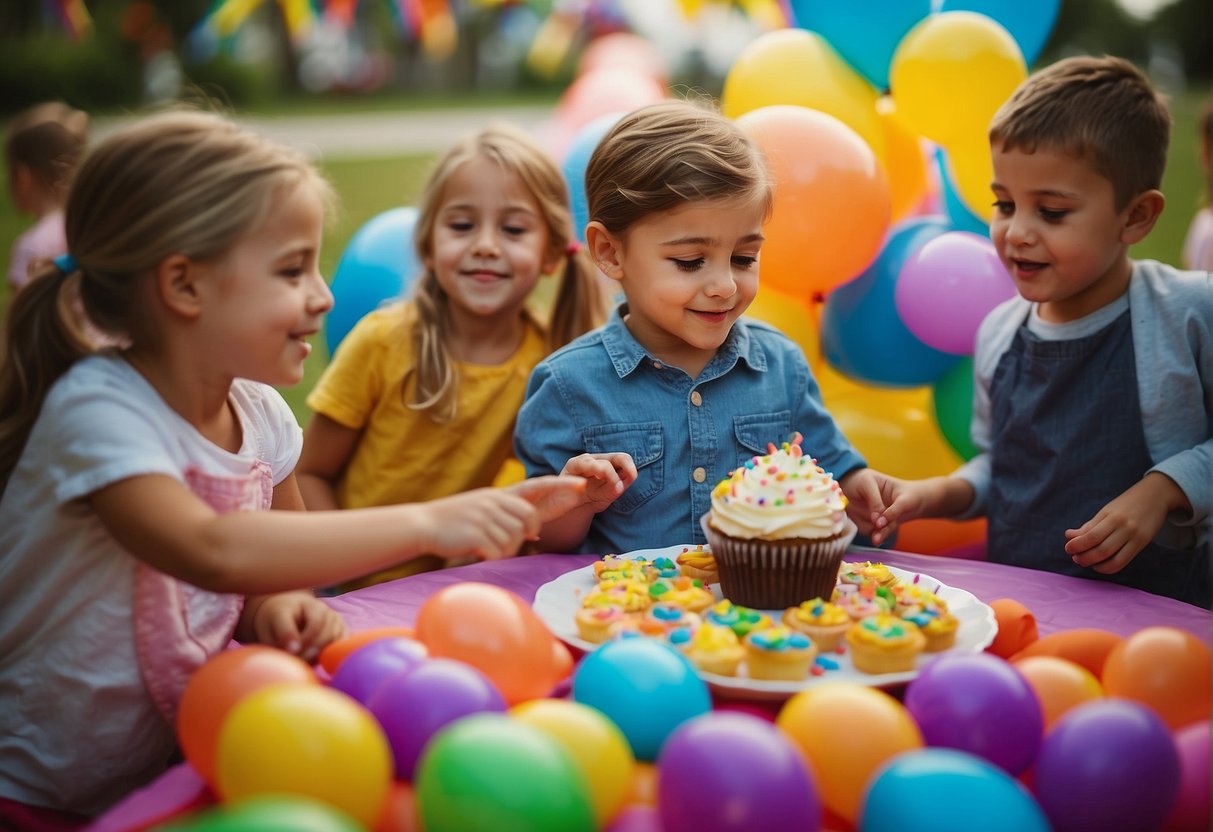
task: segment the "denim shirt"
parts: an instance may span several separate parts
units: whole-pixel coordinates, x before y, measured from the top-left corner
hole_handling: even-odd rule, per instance
[[[627,452],[637,466],[638,478],[611,506],[596,515],[578,551],[604,554],[705,542],[698,518],[709,510],[712,488],[738,465],[801,432],[804,450],[838,478],[866,464],[823,407],[820,391],[799,346],[773,327],[753,320],[741,318],[697,379],[652,357],[623,323],[627,304],[618,308],[603,327],[578,338],[538,365],[531,375],[515,429],[514,448],[529,477],[559,472],[570,458],[582,453]]]

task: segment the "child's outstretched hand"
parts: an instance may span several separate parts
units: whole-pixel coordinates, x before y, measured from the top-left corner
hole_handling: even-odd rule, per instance
[[[1065,549],[1075,563],[1104,574],[1120,572],[1158,534],[1171,510],[1191,510],[1191,506],[1183,492],[1173,480],[1163,474],[1151,473],[1107,504],[1092,518],[1077,529],[1067,529],[1064,534],[1067,539]]]
[[[249,623],[252,636],[257,642],[277,647],[298,656],[310,663],[315,661],[321,650],[331,642],[346,635],[346,623],[336,612],[309,592],[299,591],[281,593],[248,599],[247,603],[255,605]]]
[[[849,474],[839,482],[848,498],[848,514],[862,532],[871,538],[873,545],[879,546],[896,532],[902,522],[922,517],[953,516],[965,510],[973,500],[973,491],[968,483],[956,477],[934,477],[922,480],[902,480],[872,469],[863,468]]]
[[[581,454],[568,460],[560,474],[583,477],[587,483],[582,503],[593,507],[595,513],[602,511],[617,499],[636,479],[637,471],[634,462],[628,453]]]

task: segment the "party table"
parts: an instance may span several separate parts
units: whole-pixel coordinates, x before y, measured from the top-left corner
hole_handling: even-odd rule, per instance
[[[854,546],[848,551],[847,560],[878,560],[890,566],[931,575],[947,585],[968,591],[986,603],[1003,598],[1015,599],[1033,613],[1040,636],[1071,629],[1096,628],[1127,636],[1146,626],[1167,626],[1183,629],[1208,642],[1213,636],[1213,615],[1208,610],[1122,586],[981,561],[924,555]],[[530,603],[541,586],[567,572],[594,563],[596,556],[547,554],[474,564],[416,575],[325,599],[347,622],[352,632],[386,626],[412,624],[421,604],[442,587],[471,580],[509,589]],[[115,832],[145,828],[190,809],[209,805],[213,799],[204,783],[189,765],[179,764],[151,784],[127,797],[88,828],[97,832]]]

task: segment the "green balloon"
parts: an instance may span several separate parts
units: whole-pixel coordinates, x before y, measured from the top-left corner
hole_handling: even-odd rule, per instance
[[[571,756],[556,741],[538,729],[499,713],[478,713],[453,722],[431,739],[420,760],[415,781],[416,797],[423,828],[428,832],[589,832],[596,828],[588,786]]]
[[[343,812],[327,804],[307,798],[282,795],[267,795],[224,806],[193,817],[169,827],[163,827],[161,832],[366,832],[365,827]]]
[[[936,420],[946,441],[966,461],[977,455],[979,451],[970,438],[970,427],[972,415],[973,387],[973,365],[971,357],[964,357],[933,384],[933,402]]]

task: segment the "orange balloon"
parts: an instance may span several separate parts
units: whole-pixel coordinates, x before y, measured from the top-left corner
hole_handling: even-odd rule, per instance
[[[1102,678],[1104,665],[1110,653],[1122,640],[1119,635],[1105,630],[1090,628],[1080,628],[1053,633],[1042,637],[1009,658],[1013,662],[1030,655],[1049,655],[1067,659],[1085,668],[1098,678]]]
[[[390,626],[360,631],[329,643],[321,652],[318,659],[319,665],[331,676],[349,655],[358,649],[380,639],[394,637],[414,638],[414,632],[411,627],[401,626]]]
[[[1006,660],[1019,653],[1039,639],[1037,623],[1033,614],[1021,603],[1012,599],[1003,598],[992,601],[990,605],[995,615],[998,631],[992,643],[986,651]]]
[[[652,806],[657,806],[657,768],[651,763],[636,761],[633,770],[633,774],[629,789],[622,802],[624,806],[636,804]]]
[[[530,606],[515,594],[497,586],[475,582],[463,582],[443,588],[426,600],[418,611],[415,626],[417,640],[426,645],[431,656],[460,660],[483,672],[497,688],[509,705],[546,696],[559,681],[567,676],[573,666],[567,648],[556,639]]]
[[[886,761],[897,754],[922,747],[923,741],[919,728],[901,703],[879,689],[848,682],[832,682],[797,693],[780,710],[775,723],[795,742],[807,759],[814,773],[826,808],[850,822],[857,820],[867,786],[876,770]]]
[[[262,645],[250,645],[224,651],[211,658],[192,675],[182,695],[177,712],[177,735],[185,758],[208,783],[214,786],[216,757],[220,730],[231,708],[249,694],[270,684],[288,682],[320,684],[312,668],[300,658],[282,650]]]
[[[373,828],[374,832],[421,832],[418,808],[413,787],[410,783],[394,780],[389,787],[380,817]]]
[[[985,518],[976,518],[971,520],[959,521],[934,518],[924,518],[910,521],[901,525],[899,529],[896,544],[898,550],[927,554],[951,555],[954,549],[985,543],[987,532],[987,522]]]
[[[878,255],[890,223],[891,201],[888,178],[869,145],[853,130],[833,116],[805,107],[793,105],[770,105],[743,113],[735,121],[751,136],[762,151],[775,184],[773,213],[763,230],[766,238],[760,257],[760,280],[776,289],[806,300],[860,274]]]
[[[1208,720],[1213,699],[1213,663],[1208,646],[1191,633],[1174,627],[1155,626],[1140,630],[1122,641],[1108,655],[1101,677],[1106,694],[1136,700],[1153,709],[1173,731],[1201,720]]]
[[[1098,680],[1089,670],[1070,661],[1052,656],[1028,656],[1014,663],[1015,668],[1025,677],[1041,704],[1046,733],[1069,710],[1079,705],[1101,697],[1103,690]]]

